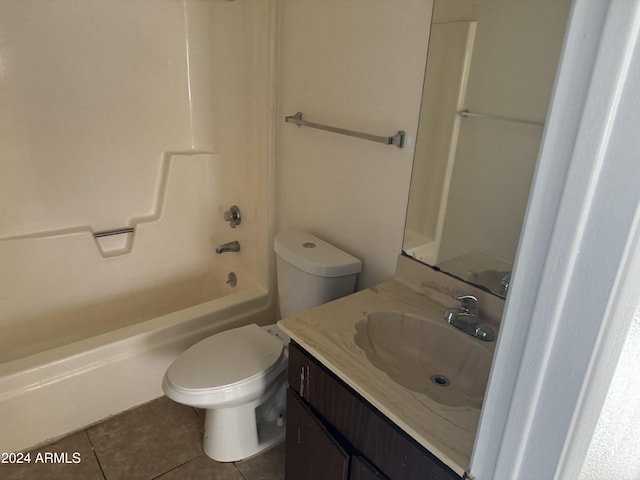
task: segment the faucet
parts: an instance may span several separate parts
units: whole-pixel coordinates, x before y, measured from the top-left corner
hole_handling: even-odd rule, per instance
[[[240,250],[240,246],[239,242],[235,241],[225,243],[218,246],[215,250],[216,254],[221,254],[227,252],[237,252]]]
[[[495,332],[489,325],[480,324],[478,300],[474,295],[467,294],[463,294],[452,297],[461,301],[461,306],[457,309],[446,309],[444,317],[448,323],[466,333],[484,341],[493,341],[495,338]]]
[[[505,297],[507,293],[510,286],[511,280],[511,272],[508,272],[501,280],[500,284],[503,289],[503,290]]]

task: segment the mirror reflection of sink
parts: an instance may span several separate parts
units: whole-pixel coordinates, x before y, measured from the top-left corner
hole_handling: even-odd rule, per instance
[[[368,314],[356,324],[355,343],[364,350],[370,362],[397,383],[415,392],[424,394],[439,403],[451,406],[468,406],[481,409],[492,359],[492,353],[479,341],[472,338],[467,339],[459,332],[446,323],[440,323],[424,317],[404,312],[373,312]]]
[[[507,288],[505,288],[505,280],[511,272],[508,270],[500,270],[489,269],[471,273],[467,278],[468,281],[476,285],[483,287],[496,294],[505,297],[507,292]]]

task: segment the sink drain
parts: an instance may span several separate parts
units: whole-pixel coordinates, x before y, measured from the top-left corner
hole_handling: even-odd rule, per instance
[[[434,375],[431,377],[431,381],[435,384],[439,386],[444,386],[442,387],[448,386],[450,382],[448,378],[442,375]]]

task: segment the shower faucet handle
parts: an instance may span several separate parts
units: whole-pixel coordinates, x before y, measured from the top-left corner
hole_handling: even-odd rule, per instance
[[[224,220],[229,222],[231,228],[234,228],[241,223],[241,216],[240,211],[238,206],[234,205],[228,210],[224,212]]]

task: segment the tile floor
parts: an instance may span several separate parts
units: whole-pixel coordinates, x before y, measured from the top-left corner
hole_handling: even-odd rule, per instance
[[[164,396],[139,407],[110,418],[99,424],[31,452],[31,463],[19,465],[0,464],[0,479],[6,480],[282,480],[284,476],[284,444],[280,445],[260,455],[244,461],[232,463],[218,463],[205,456],[201,448],[204,411],[177,404]],[[48,453],[67,454],[67,463],[43,463]],[[65,457],[58,456],[58,462]]]

